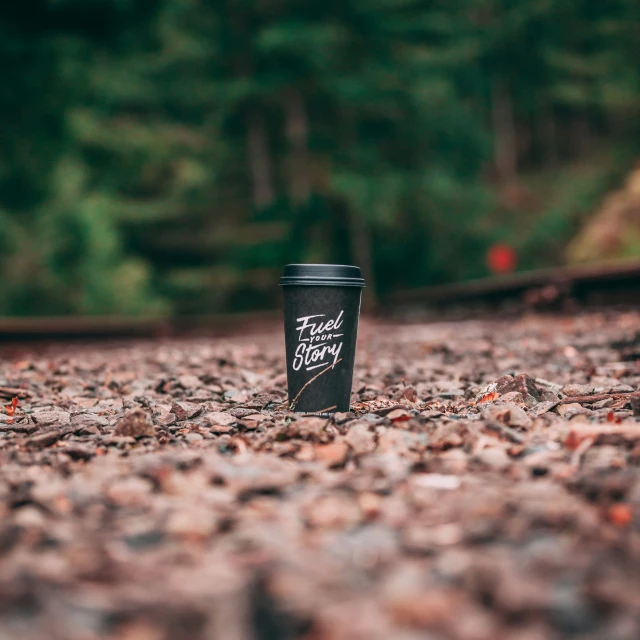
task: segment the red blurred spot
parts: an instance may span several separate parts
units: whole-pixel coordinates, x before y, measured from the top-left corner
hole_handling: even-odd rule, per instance
[[[501,274],[513,272],[517,265],[517,256],[515,251],[511,246],[504,244],[498,243],[491,246],[487,253],[487,265],[490,271],[495,274]]]
[[[633,514],[630,506],[626,504],[617,504],[610,507],[607,514],[608,519],[614,524],[620,527],[628,526],[633,520]]]
[[[481,397],[477,402],[477,404],[483,404],[481,403],[491,402],[497,399],[500,395],[499,393],[495,392],[491,392]]]
[[[19,401],[17,397],[13,397],[11,402],[12,403],[5,406],[6,412],[8,416],[13,416],[19,403]]]
[[[13,424],[13,417],[16,411],[19,401],[17,397],[13,397],[11,403],[12,404],[5,405],[6,414],[11,417],[7,417],[7,424]]]

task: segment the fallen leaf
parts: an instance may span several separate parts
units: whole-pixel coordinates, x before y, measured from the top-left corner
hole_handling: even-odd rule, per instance
[[[494,401],[495,400],[500,397],[500,394],[494,391],[483,396],[477,401],[477,404],[481,404]]]
[[[18,397],[14,396],[12,399],[11,403],[5,406],[7,416],[12,416],[14,415],[19,402]]]

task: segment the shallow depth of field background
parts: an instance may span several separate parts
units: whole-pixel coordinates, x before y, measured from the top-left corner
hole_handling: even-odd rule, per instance
[[[515,254],[517,270],[640,255],[640,177],[633,173],[640,149],[640,2],[629,0],[229,0],[26,0],[1,3],[0,15],[0,315],[115,314],[166,315],[269,309],[278,305],[277,280],[287,262],[359,263],[368,279],[368,294],[381,304],[391,291],[490,275],[487,255]]]

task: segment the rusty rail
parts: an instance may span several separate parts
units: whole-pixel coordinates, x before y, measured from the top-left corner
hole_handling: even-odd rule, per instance
[[[244,331],[252,325],[264,326],[275,323],[281,318],[278,311],[166,318],[152,317],[92,316],[56,317],[0,318],[0,343],[47,341],[132,338],[158,338],[193,334],[210,335],[230,335]]]
[[[395,292],[388,297],[388,307],[393,308],[431,308],[439,310],[462,305],[479,305],[493,308],[511,303],[515,307],[546,308],[558,307],[569,303],[590,306],[615,305],[633,306],[640,305],[640,259],[632,259],[596,265],[552,268],[444,285]]]
[[[425,310],[444,311],[453,308],[475,311],[479,309],[493,310],[507,306],[520,310],[524,308],[561,308],[568,303],[590,306],[640,306],[640,258],[605,264],[546,269],[438,286],[395,292],[387,297],[379,315],[385,316],[410,310]],[[256,312],[180,317],[140,317],[104,316],[0,318],[0,344],[8,345],[21,343],[103,339],[156,338],[189,335],[232,335],[245,332],[253,326],[274,326],[281,321],[281,313],[277,311]]]

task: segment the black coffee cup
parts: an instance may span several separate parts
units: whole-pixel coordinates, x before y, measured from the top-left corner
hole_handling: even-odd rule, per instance
[[[285,267],[284,275],[280,281],[284,294],[284,316],[289,406],[295,413],[322,415],[349,410],[362,287],[366,286],[359,267],[342,265],[302,264],[292,264]]]

